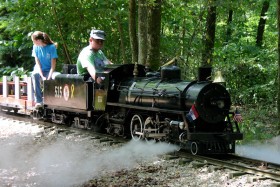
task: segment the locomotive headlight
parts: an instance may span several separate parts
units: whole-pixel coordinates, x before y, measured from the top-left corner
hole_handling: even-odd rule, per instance
[[[224,100],[218,100],[217,103],[218,108],[224,108],[225,105]]]
[[[184,122],[180,122],[179,125],[179,127],[182,131],[184,128]]]
[[[224,100],[216,100],[214,101],[213,102],[212,100],[211,105],[216,106],[221,109],[225,107],[225,103]]]

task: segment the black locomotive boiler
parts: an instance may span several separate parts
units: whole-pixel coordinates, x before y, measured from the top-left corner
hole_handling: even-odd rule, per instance
[[[75,74],[69,74],[70,69],[64,74],[58,75],[55,80],[44,81],[44,108],[37,113],[46,118],[50,118],[53,122],[73,125],[77,127],[85,128],[125,137],[131,136],[135,140],[150,140],[165,141],[179,144],[182,148],[190,151],[194,154],[198,154],[234,153],[236,140],[240,140],[244,137],[240,131],[236,122],[231,120],[231,115],[234,115],[230,111],[231,101],[230,96],[225,87],[220,84],[208,81],[203,77],[195,81],[189,81],[181,80],[180,75],[180,69],[175,66],[170,66],[162,67],[160,74],[147,73],[142,65],[127,64],[125,65],[107,65],[104,70],[96,75],[105,79],[101,85],[95,84],[93,80],[88,76],[82,76]]]

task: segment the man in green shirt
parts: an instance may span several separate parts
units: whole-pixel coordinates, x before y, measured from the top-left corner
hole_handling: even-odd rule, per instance
[[[96,83],[100,84],[102,82],[102,78],[100,77],[96,77],[96,72],[101,71],[102,71],[103,67],[108,64],[112,64],[106,57],[102,51],[101,50],[102,47],[105,40],[105,32],[101,30],[97,30],[93,29],[90,34],[89,43],[88,47],[83,48],[78,57],[77,64],[76,63],[77,69],[77,73],[81,75],[84,75],[89,73]]]

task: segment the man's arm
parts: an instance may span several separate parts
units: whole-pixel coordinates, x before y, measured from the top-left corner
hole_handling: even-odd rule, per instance
[[[96,77],[96,72],[95,67],[91,64],[89,64],[87,68],[87,70],[93,79],[94,79],[96,83],[100,84],[102,81],[101,77]]]

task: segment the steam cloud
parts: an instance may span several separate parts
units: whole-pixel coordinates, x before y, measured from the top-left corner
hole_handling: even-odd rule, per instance
[[[2,123],[0,126],[0,145],[1,149],[0,160],[0,180],[3,186],[13,186],[61,186],[59,187],[80,185],[90,179],[106,172],[115,171],[123,169],[131,169],[144,161],[153,161],[156,156],[170,152],[176,151],[178,147],[174,145],[170,145],[165,143],[129,142],[121,147],[109,150],[104,145],[104,150],[94,149],[94,145],[92,141],[83,141],[71,140],[63,138],[52,137],[44,139],[34,140],[34,133],[24,134],[24,136],[15,135],[11,135],[3,137],[4,133],[1,131]],[[40,132],[39,128],[36,133]]]
[[[278,164],[280,164],[280,159],[279,161],[280,155],[280,136],[279,136],[270,140],[265,143],[257,143],[245,145],[240,145],[236,147],[236,153],[239,155],[244,156],[250,158],[261,160]]]

